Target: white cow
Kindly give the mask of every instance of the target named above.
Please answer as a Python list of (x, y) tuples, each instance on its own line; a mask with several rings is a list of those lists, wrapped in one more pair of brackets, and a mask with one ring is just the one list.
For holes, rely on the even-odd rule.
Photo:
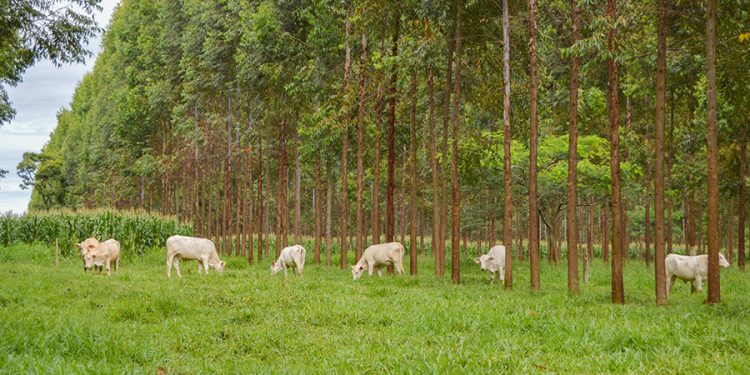
[(353, 279), (356, 280), (361, 277), (363, 271), (367, 268), (371, 277), (377, 268), (378, 275), (382, 276), (383, 268), (389, 265), (393, 265), (399, 274), (404, 274), (403, 260), (405, 251), (403, 245), (397, 242), (373, 245), (365, 249), (360, 259), (356, 264), (352, 266), (352, 271)]
[(115, 264), (115, 271), (119, 270), (120, 255), (121, 251), (120, 243), (114, 239), (110, 239), (98, 244), (95, 248), (86, 251), (84, 269), (87, 270), (96, 267), (100, 269), (105, 266), (108, 275), (112, 274), (110, 266), (113, 261)]
[(79, 248), (83, 266), (85, 272), (87, 271), (86, 264), (86, 257), (87, 253), (96, 249), (99, 245), (99, 241), (95, 238), (88, 238), (80, 243), (76, 243), (75, 246)]
[(474, 259), (475, 263), (480, 265), (480, 269), (483, 270), (489, 271), (491, 285), (496, 278), (504, 282), (505, 249), (504, 245), (496, 245), (491, 248), (488, 253)]
[[(667, 289), (668, 296), (677, 278), (686, 282), (692, 282), (696, 291), (702, 291), (702, 280), (707, 278), (708, 272), (708, 256), (704, 255), (690, 256), (674, 254), (668, 254), (665, 259), (665, 265)], [(719, 253), (719, 266), (726, 268), (730, 266), (723, 254)]]
[(274, 275), (283, 269), (285, 277), (287, 274), (287, 268), (292, 267), (296, 268), (296, 273), (302, 276), (304, 268), (306, 251), (304, 247), (300, 245), (295, 245), (293, 246), (282, 248), (279, 258), (271, 265), (271, 275)]
[(176, 235), (168, 238), (166, 242), (167, 251), (166, 264), (166, 272), (168, 277), (171, 277), (171, 269), (173, 264), (178, 277), (181, 277), (179, 262), (180, 259), (189, 260), (198, 260), (199, 264), (198, 272), (201, 273), (201, 268), (207, 274), (210, 266), (220, 272), (224, 271), (225, 262), (220, 260), (213, 242), (208, 239)]

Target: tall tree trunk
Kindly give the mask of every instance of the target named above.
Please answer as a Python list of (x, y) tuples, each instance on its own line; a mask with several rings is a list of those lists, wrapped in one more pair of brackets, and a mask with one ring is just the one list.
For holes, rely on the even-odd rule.
[(504, 86), (503, 97), (503, 125), (504, 147), (504, 205), (503, 228), (503, 243), (506, 247), (505, 267), (504, 269), (505, 275), (504, 287), (509, 290), (512, 289), (513, 282), (512, 275), (512, 263), (513, 227), (512, 192), (511, 149), (511, 145), (510, 92), (511, 87), (510, 68), (510, 46), (509, 17), (508, 0), (503, 0), (503, 18), (502, 22), (503, 26), (503, 82)]
[(463, 27), (462, 23), (464, 7), (463, 0), (456, 0), (456, 52), (453, 106), (451, 117), (452, 121), (452, 158), (451, 169), (452, 191), (452, 260), (451, 268), (452, 272), (452, 281), (455, 285), (460, 283), (460, 250), (459, 246), (460, 232), (460, 189), (458, 171), (458, 148), (460, 124), (461, 73), (462, 62), (463, 34)]
[[(671, 102), (670, 124), (668, 137), (667, 140), (667, 159), (666, 174), (667, 184), (666, 189), (672, 190), (672, 175), (673, 153), (673, 142), (675, 102), (674, 93)], [(672, 194), (667, 199), (667, 221), (665, 225), (667, 241), (667, 254), (671, 254), (673, 251), (673, 208), (674, 204)]]
[(356, 234), (355, 257), (355, 262), (359, 261), (363, 250), (364, 236), (363, 229), (363, 203), (362, 199), (363, 177), (363, 136), (365, 124), (365, 97), (367, 42), (366, 36), (363, 32), (361, 42), (359, 89), (358, 129), (357, 144), (357, 193)]
[(696, 217), (695, 189), (692, 176), (688, 179), (690, 180), (688, 208), (688, 254), (692, 256), (696, 255), (696, 225), (695, 221)]
[[(398, 69), (397, 64), (393, 64), (391, 75), (389, 106), (390, 111), (389, 116), (388, 141), (387, 184), (386, 203), (386, 242), (393, 242), (395, 229), (395, 208), (394, 204), (395, 182), (394, 176), (395, 172), (395, 124), (397, 91), (397, 75)], [(398, 47), (400, 27), (400, 13), (399, 4), (396, 3), (394, 13), (394, 30), (392, 38), (392, 46), (391, 57), (398, 57)]]
[(400, 213), (399, 214), (399, 229), (400, 241), (405, 244), (406, 240), (405, 237), (406, 233), (407, 222), (406, 209), (406, 201), (405, 197), (407, 184), (407, 173), (408, 175), (407, 166), (408, 156), (407, 151), (407, 147), (404, 143), (402, 154), (401, 183), (399, 189), (399, 200), (398, 205)]
[(530, 61), (530, 130), (529, 149), (530, 153), (529, 170), (529, 213), (528, 217), (530, 272), (530, 284), (532, 290), (539, 290), (540, 286), (539, 267), (539, 260), (540, 256), (539, 251), (540, 240), (539, 235), (539, 220), (537, 204), (537, 172), (538, 126), (537, 93), (537, 28), (536, 19), (537, 5), (536, 0), (529, 0), (529, 13), (530, 35), (529, 49)]
[(410, 249), (410, 275), (417, 275), (417, 208), (417, 175), (416, 171), (417, 155), (417, 121), (416, 117), (417, 99), (417, 75), (416, 70), (413, 70), (411, 80), (411, 95), (412, 99), (411, 112), (410, 156), (411, 157), (410, 168), (410, 221), (410, 241), (409, 245)]
[(440, 190), (439, 181), (440, 177), (439, 173), (436, 148), (436, 140), (434, 114), (434, 89), (433, 70), (431, 65), (428, 72), (428, 108), (429, 112), (428, 116), (429, 130), (429, 156), (431, 168), (432, 180), (432, 195), (433, 211), (431, 240), (434, 265), (434, 271), (436, 276), (440, 276), (439, 248), (440, 232)]
[[(655, 240), (654, 253), (655, 275), (655, 293), (657, 305), (665, 305), (667, 301), (666, 280), (664, 255), (664, 198), (664, 138), (665, 116), (666, 72), (666, 33), (665, 29), (667, 4), (667, 0), (659, 0), (658, 7), (658, 29), (656, 95), (656, 111), (655, 170), (654, 194), (655, 202)], [(648, 253), (648, 230), (646, 248)], [(647, 202), (647, 215), (649, 215)]]
[(349, 94), (349, 79), (351, 63), (351, 48), (349, 44), (350, 32), (351, 24), (350, 20), (351, 12), (351, 5), (348, 4), (345, 25), (345, 56), (343, 86), (343, 92), (345, 113), (343, 121), (341, 161), (341, 218), (340, 230), (341, 238), (341, 254), (340, 265), (341, 269), (347, 269), (347, 263), (348, 252), (347, 244), (348, 226), (347, 222), (348, 216), (348, 142), (348, 128), (349, 116), (348, 112), (349, 102), (348, 98)]
[[(253, 174), (254, 170), (253, 165), (253, 156), (252, 147), (250, 147), (248, 156), (249, 160), (247, 182), (247, 191), (245, 194), (245, 199), (249, 201), (249, 205), (248, 212), (245, 214), (248, 221), (247, 235), (248, 243), (248, 257), (249, 262), (253, 262), (254, 241), (253, 237), (254, 227), (253, 217), (254, 205), (254, 200), (252, 196), (253, 191), (252, 187), (253, 181)], [(251, 140), (249, 144), (252, 144)]]
[(616, 52), (615, 37), (615, 0), (607, 0), (607, 16), (612, 25), (608, 34), (608, 47), (610, 55), (608, 62), (609, 90), (608, 96), (611, 152), (612, 206), (613, 234), (612, 263), (612, 303), (619, 304), (624, 304), (624, 290), (622, 269), (623, 255), (623, 217), (621, 197), (619, 133), (618, 118), (618, 89), (617, 64), (614, 56)]
[[(456, 43), (455, 33), (456, 31), (456, 23), (453, 19), (447, 39), (448, 48), (447, 52), (445, 84), (442, 101), (443, 128), (442, 149), (442, 155), (439, 167), (442, 171), (442, 186), (443, 198), (441, 202), (440, 229), (439, 249), (440, 271), (440, 276), (444, 276), (446, 252), (445, 251), (445, 245), (447, 237), (448, 209), (448, 197), (451, 193), (449, 188), (448, 177), (447, 157), (449, 153), (450, 119), (451, 113), (451, 99), (453, 88), (453, 62)], [(450, 14), (455, 15), (455, 2), (452, 2)]]
[(739, 269), (744, 271), (746, 258), (745, 257), (745, 200), (746, 190), (745, 181), (746, 159), (746, 149), (747, 143), (743, 140), (740, 145), (740, 153), (739, 157), (740, 161), (739, 172), (739, 183), (740, 181), (738, 199), (738, 234), (737, 238), (738, 248), (737, 260)]
[(259, 168), (258, 175), (258, 183), (257, 181), (258, 190), (257, 194), (258, 198), (258, 254), (257, 258), (259, 263), (263, 259), (264, 251), (263, 223), (264, 209), (265, 205), (263, 195), (263, 145), (262, 138), (259, 137), (258, 146), (258, 164)]
[(315, 181), (314, 206), (315, 218), (315, 236), (314, 263), (319, 265), (320, 263), (321, 232), (322, 217), (321, 192), (322, 191), (320, 178), (321, 160), (320, 156), (316, 158)]
[[(574, 53), (571, 57), (570, 102), (569, 142), (568, 159), (568, 193), (567, 216), (567, 237), (568, 259), (568, 288), (570, 293), (579, 294), (578, 256), (576, 251), (578, 246), (578, 230), (576, 220), (577, 196), (577, 139), (579, 71), (579, 63), (577, 55)], [(571, 0), (572, 40), (573, 45), (577, 42), (580, 37), (579, 26), (579, 17), (580, 11), (578, 7), (578, 0)]]
[(295, 125), (294, 142), (295, 140), (295, 180), (294, 184), (295, 194), (294, 200), (295, 208), (294, 226), (295, 244), (301, 244), (301, 226), (300, 228), (301, 220), (301, 160), (300, 149), (301, 145), (299, 141), (299, 131)]
[[(383, 117), (382, 114), (384, 106), (384, 98), (383, 77), (381, 72), (379, 79), (376, 96), (377, 96), (375, 113), (376, 125), (374, 133), (374, 146), (375, 150), (373, 170), (373, 196), (372, 225), (373, 229), (372, 236), (372, 240), (373, 244), (379, 244), (381, 239), (380, 196), (380, 181), (381, 135), (383, 122), (382, 121)], [(381, 38), (380, 51), (382, 56), (385, 56), (385, 39)]]
[(287, 214), (286, 207), (287, 197), (286, 193), (287, 183), (286, 179), (287, 175), (286, 164), (286, 121), (282, 121), (281, 131), (279, 143), (279, 160), (278, 183), (277, 200), (276, 231), (275, 235), (276, 239), (276, 253), (275, 258), (278, 258), (281, 252), (283, 245), (283, 239), (286, 231), (284, 218)]
[(651, 181), (650, 166), (647, 161), (645, 176), (646, 176), (645, 185), (646, 192), (645, 197), (644, 232), (645, 261), (645, 262), (648, 267), (650, 263), (651, 228), (651, 223), (650, 219), (651, 211), (651, 199), (650, 195), (651, 191)]
[(708, 0), (706, 31), (707, 35), (706, 44), (708, 89), (707, 96), (707, 116), (708, 180), (708, 296), (706, 302), (711, 304), (720, 303), (719, 251), (719, 240), (720, 236), (719, 221), (719, 196), (718, 173), (718, 131), (716, 59), (716, 16), (717, 0)]
[(334, 182), (333, 179), (333, 174), (329, 167), (327, 170), (327, 180), (326, 203), (326, 240), (325, 238), (326, 245), (325, 260), (326, 266), (331, 267), (332, 238), (331, 234), (332, 222), (332, 211), (333, 189)]

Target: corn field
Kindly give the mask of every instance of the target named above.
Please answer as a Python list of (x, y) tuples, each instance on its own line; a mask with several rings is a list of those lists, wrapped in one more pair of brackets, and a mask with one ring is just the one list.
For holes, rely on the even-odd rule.
[(169, 236), (177, 234), (192, 235), (192, 225), (179, 223), (175, 217), (157, 215), (134, 211), (130, 212), (104, 211), (54, 211), (47, 213), (35, 213), (19, 216), (8, 214), (0, 216), (0, 245), (7, 247), (19, 243), (42, 243), (52, 245), (58, 240), (61, 255), (73, 255), (75, 244), (89, 237), (94, 237), (102, 241), (111, 238), (118, 240), (122, 247), (123, 255), (143, 255), (148, 248), (162, 247)]

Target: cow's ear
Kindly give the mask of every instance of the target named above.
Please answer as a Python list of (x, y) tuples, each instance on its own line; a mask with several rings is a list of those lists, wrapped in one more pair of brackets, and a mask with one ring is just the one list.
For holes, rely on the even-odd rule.
[(225, 266), (226, 262), (225, 261), (221, 261), (221, 265), (224, 266)]
[(489, 262), (490, 261), (494, 260), (494, 257), (493, 256), (489, 256), (486, 258)]
[(366, 268), (363, 266), (361, 266), (359, 267), (360, 271), (364, 270)]
[(474, 257), (474, 261), (476, 264), (480, 264), (480, 259), (481, 258), (477, 257), (475, 259)]

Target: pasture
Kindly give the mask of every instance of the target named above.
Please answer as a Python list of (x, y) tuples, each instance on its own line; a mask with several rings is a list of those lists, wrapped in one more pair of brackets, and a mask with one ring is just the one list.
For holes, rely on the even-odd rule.
[(609, 267), (597, 258), (591, 264), (591, 278), (578, 297), (566, 292), (566, 267), (541, 264), (542, 291), (533, 293), (528, 288), (528, 263), (514, 262), (515, 290), (506, 292), (500, 285), (488, 285), (487, 276), (467, 257), (462, 265), (462, 286), (451, 285), (449, 276), (441, 280), (432, 275), (431, 257), (420, 257), (420, 276), (367, 277), (353, 283), (349, 270), (313, 265), (310, 250), (304, 278), (269, 275), (270, 258), (249, 267), (245, 259), (228, 257), (225, 274), (198, 275), (196, 262), (183, 262), (183, 279), (165, 277), (164, 249), (151, 249), (143, 255), (124, 258), (119, 272), (110, 277), (83, 273), (80, 259), (65, 256), (56, 270), (53, 248), (42, 245), (16, 245), (0, 248), (0, 373), (155, 373), (159, 367), (170, 373), (467, 373), (531, 372), (536, 373), (746, 373), (750, 367), (750, 289), (747, 275), (736, 268), (722, 269), (722, 304), (711, 306), (702, 304), (705, 294), (690, 294), (688, 285), (678, 281), (666, 307), (656, 307), (653, 301), (653, 269), (631, 260), (624, 265), (626, 306), (611, 305)]

